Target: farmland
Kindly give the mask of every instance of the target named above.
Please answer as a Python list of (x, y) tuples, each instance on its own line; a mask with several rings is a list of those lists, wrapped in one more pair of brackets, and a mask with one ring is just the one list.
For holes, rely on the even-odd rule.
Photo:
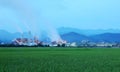
[(0, 48), (0, 72), (120, 72), (120, 49), (118, 48), (33, 48), (29, 48), (25, 47), (27, 48)]

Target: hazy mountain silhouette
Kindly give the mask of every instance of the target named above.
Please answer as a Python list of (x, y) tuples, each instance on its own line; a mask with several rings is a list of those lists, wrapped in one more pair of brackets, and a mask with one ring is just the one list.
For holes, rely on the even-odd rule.
[(87, 35), (87, 36), (99, 34), (108, 33), (120, 33), (120, 30), (118, 29), (105, 29), (107, 30), (101, 29), (79, 29), (66, 27), (62, 27), (57, 29), (60, 34), (65, 34), (71, 32), (79, 33), (80, 34)]
[(91, 36), (89, 36), (95, 40), (100, 41), (113, 42), (120, 42), (120, 33), (103, 33), (105, 34), (100, 34)]
[(61, 35), (62, 39), (67, 41), (70, 42), (80, 42), (82, 40), (90, 40), (90, 38), (84, 35), (73, 32), (69, 32), (71, 33), (68, 33)]
[(0, 30), (0, 41), (8, 42), (11, 41), (12, 37), (13, 38), (12, 34), (4, 30)]
[[(15, 33), (11, 33), (4, 30), (0, 30), (0, 41), (8, 43), (10, 43), (13, 39), (22, 37), (21, 33), (17, 32)], [(29, 36), (28, 33), (24, 32), (26, 33), (23, 33), (23, 37), (27, 38)]]

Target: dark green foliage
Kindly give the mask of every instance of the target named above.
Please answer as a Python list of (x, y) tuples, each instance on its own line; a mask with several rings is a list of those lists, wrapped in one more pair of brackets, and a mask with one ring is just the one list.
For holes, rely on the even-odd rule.
[(98, 49), (82, 48), (35, 48), (37, 47), (29, 48), (22, 48), (18, 47), (20, 48), (0, 48), (0, 72), (120, 72), (120, 49), (102, 49), (96, 48)]
[(67, 45), (63, 43), (62, 46), (63, 47), (65, 47)]
[(57, 47), (61, 47), (61, 45), (59, 44), (57, 44)]

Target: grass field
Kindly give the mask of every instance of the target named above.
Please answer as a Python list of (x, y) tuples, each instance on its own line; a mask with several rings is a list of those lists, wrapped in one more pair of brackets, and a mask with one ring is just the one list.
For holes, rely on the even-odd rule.
[(99, 48), (95, 49), (85, 48), (0, 48), (0, 72), (120, 72), (120, 49), (107, 49)]

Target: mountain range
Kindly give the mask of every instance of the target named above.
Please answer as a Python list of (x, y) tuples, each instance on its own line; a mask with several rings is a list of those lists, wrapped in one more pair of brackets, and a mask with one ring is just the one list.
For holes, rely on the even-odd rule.
[(120, 42), (120, 33), (106, 33), (94, 35), (88, 36), (80, 34), (73, 32), (69, 32), (71, 33), (64, 34), (60, 37), (63, 37), (61, 38), (70, 42), (80, 42), (82, 40), (88, 40), (94, 42), (104, 42), (102, 41), (107, 42)]
[[(67, 41), (70, 42), (80, 42), (82, 40), (87, 40), (95, 42), (103, 41), (108, 42), (120, 42), (120, 30), (115, 29), (114, 31), (114, 29), (104, 30), (82, 30), (71, 28), (59, 28), (58, 31), (62, 39)], [(22, 35), (18, 32), (16, 33), (11, 33), (4, 30), (0, 30), (0, 42), (7, 42), (7, 43), (12, 41), (13, 39), (18, 38)], [(43, 40), (43, 41), (48, 37), (44, 35), (46, 35), (45, 32), (42, 36), (41, 40)], [(30, 35), (26, 32), (24, 32), (24, 37), (28, 37)]]
[(62, 27), (57, 29), (59, 33), (60, 34), (64, 34), (68, 33), (73, 32), (80, 34), (87, 35), (88, 36), (100, 34), (107, 33), (120, 33), (120, 29), (82, 29), (72, 28), (66, 27)]

